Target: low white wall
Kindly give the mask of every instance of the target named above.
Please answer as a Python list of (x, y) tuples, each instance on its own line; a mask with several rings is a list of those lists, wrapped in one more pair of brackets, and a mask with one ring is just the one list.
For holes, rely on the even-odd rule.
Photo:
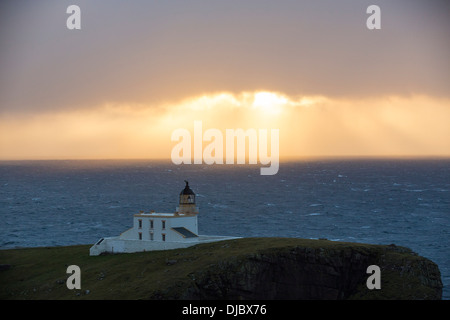
[(163, 241), (132, 240), (127, 240), (116, 238), (105, 238), (99, 245), (95, 245), (90, 248), (90, 256), (102, 254), (102, 252), (119, 253), (127, 253), (147, 251), (167, 250), (179, 248), (185, 248), (194, 245), (198, 243), (198, 241), (171, 242)]
[(235, 239), (240, 237), (212, 236), (199, 236), (199, 238), (194, 238), (189, 241), (176, 242), (136, 240), (125, 240), (118, 237), (110, 238), (104, 238), (102, 242), (94, 245), (90, 249), (90, 255), (95, 256), (104, 252), (117, 253), (129, 253), (147, 251), (170, 250), (170, 249), (185, 248), (202, 243), (212, 242)]

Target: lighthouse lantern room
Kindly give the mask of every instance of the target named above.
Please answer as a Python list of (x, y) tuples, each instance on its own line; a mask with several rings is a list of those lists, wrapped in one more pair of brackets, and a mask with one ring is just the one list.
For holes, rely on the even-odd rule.
[(186, 186), (185, 184), (185, 188), (181, 191), (179, 198), (179, 207), (177, 207), (177, 213), (182, 214), (188, 215), (193, 214), (198, 214), (198, 210), (196, 206), (195, 197), (195, 193), (190, 189), (188, 181), (185, 180)]

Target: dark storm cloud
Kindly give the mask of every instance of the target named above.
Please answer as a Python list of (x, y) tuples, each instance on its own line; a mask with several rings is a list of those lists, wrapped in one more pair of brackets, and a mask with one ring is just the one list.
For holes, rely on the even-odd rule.
[[(238, 92), (261, 89), (280, 91), (292, 95), (315, 95), (357, 97), (420, 94), (448, 97), (450, 80), (449, 55), (450, 5), (443, 1), (285, 1), (248, 1), (3, 1), (0, 8), (0, 111), (5, 112), (36, 111), (66, 108), (90, 107), (107, 102), (120, 102), (152, 104), (179, 99), (207, 92), (224, 91)], [(371, 3), (381, 6), (382, 30), (369, 31), (366, 27), (366, 9)], [(81, 7), (81, 30), (67, 30), (66, 25), (66, 7), (75, 3)]]

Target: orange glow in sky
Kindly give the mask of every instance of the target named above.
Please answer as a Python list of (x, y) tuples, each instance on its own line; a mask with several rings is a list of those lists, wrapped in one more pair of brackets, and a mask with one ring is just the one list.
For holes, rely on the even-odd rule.
[(219, 93), (185, 99), (177, 103), (150, 107), (145, 105), (103, 105), (95, 108), (43, 113), (31, 116), (19, 115), (0, 117), (0, 147), (2, 159), (78, 159), (143, 158), (170, 159), (170, 152), (175, 143), (170, 140), (172, 132), (179, 127), (192, 131), (194, 120), (202, 120), (204, 129), (215, 128), (224, 131), (228, 129), (280, 129), (280, 159), (289, 157), (340, 156), (450, 156), (450, 116), (449, 101), (434, 99), (424, 96), (416, 96), (408, 98), (392, 97), (359, 100), (335, 99), (323, 97), (290, 97), (279, 92), (259, 91), (239, 94)]

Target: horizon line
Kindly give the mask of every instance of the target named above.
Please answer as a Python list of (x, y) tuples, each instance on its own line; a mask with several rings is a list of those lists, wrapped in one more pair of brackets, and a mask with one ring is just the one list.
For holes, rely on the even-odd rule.
[[(406, 159), (416, 160), (425, 159), (450, 159), (450, 155), (314, 155), (309, 156), (288, 156), (280, 157), (279, 162), (290, 162), (294, 161), (332, 159), (340, 160), (375, 159), (392, 159), (390, 160), (399, 159), (399, 160)], [(90, 158), (34, 158), (12, 159), (0, 159), (0, 162), (40, 161), (159, 161), (172, 162), (171, 158), (157, 158), (141, 157), (121, 158), (115, 157), (107, 158), (109, 157), (101, 158)], [(237, 165), (260, 165), (260, 163), (254, 164), (249, 164), (246, 158), (246, 163), (240, 164), (234, 163), (228, 164), (224, 161), (223, 166)], [(196, 165), (210, 165), (203, 162)], [(213, 165), (223, 165), (220, 164), (213, 163)], [(188, 163), (183, 165), (189, 165)], [(196, 163), (191, 163), (192, 165)]]

